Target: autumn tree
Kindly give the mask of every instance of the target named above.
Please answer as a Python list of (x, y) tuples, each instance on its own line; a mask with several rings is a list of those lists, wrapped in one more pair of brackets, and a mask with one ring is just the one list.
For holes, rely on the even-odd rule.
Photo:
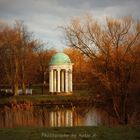
[[(131, 106), (129, 102), (130, 100), (130, 95), (134, 96), (135, 93), (133, 93), (132, 88), (133, 85), (136, 85), (137, 81), (137, 77), (135, 74), (137, 70), (138, 73), (139, 65), (139, 56), (137, 52), (138, 51), (137, 47), (140, 43), (140, 22), (129, 17), (124, 17), (120, 19), (109, 18), (107, 17), (104, 23), (100, 23), (89, 14), (82, 19), (78, 18), (72, 20), (70, 24), (64, 27), (66, 37), (67, 45), (74, 48), (78, 49), (82, 53), (91, 59), (93, 68), (92, 73), (91, 79), (92, 83), (96, 83), (92, 86), (96, 87), (98, 93), (104, 97), (103, 100), (110, 104), (110, 106), (115, 114), (116, 117), (121, 124), (127, 124), (129, 121), (134, 111), (130, 112), (130, 110), (135, 106)], [(108, 98), (110, 101), (108, 102)], [(134, 87), (137, 88), (139, 87)]]
[[(18, 88), (20, 87), (22, 88), (22, 92), (25, 93), (25, 67), (27, 66), (25, 61), (28, 53), (29, 48), (31, 48), (31, 45), (32, 43), (36, 41), (32, 38), (32, 36), (30, 32), (29, 33), (26, 27), (22, 22), (18, 21), (17, 21), (13, 27), (11, 26), (5, 26), (3, 25), (0, 31), (0, 59), (2, 63), (1, 64), (5, 73), (7, 80), (8, 78), (8, 83), (9, 83), (14, 94), (17, 95), (18, 93)], [(38, 47), (36, 46), (32, 46), (33, 47)]]
[(73, 64), (74, 62), (73, 69), (73, 78), (74, 88), (77, 89), (86, 88), (86, 89), (88, 88), (87, 81), (88, 83), (88, 79), (90, 76), (89, 74), (91, 70), (92, 65), (91, 67), (91, 61), (88, 57), (84, 55), (78, 50), (74, 48), (65, 48), (64, 50), (64, 54), (65, 52), (70, 58), (72, 62)]
[(46, 79), (48, 82), (48, 78), (49, 72), (48, 74), (49, 69), (48, 71), (49, 66), (49, 62), (53, 54), (57, 52), (56, 51), (52, 49), (52, 50), (48, 48), (48, 45), (45, 46), (44, 44), (40, 43), (38, 44), (40, 44), (38, 48), (37, 46), (36, 52), (38, 64), (38, 75), (41, 79), (40, 78), (42, 89), (42, 94), (44, 94), (44, 87), (46, 84)]

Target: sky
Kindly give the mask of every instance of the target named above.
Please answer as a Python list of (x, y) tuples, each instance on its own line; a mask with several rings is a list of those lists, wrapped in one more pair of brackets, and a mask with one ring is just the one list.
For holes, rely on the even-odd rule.
[(0, 20), (1, 22), (5, 22), (9, 24), (13, 24), (15, 20), (20, 20), (24, 21), (24, 23), (28, 28), (29, 31), (33, 32), (35, 37), (41, 40), (46, 43), (47, 42), (49, 46), (61, 51), (66, 47), (65, 40), (62, 29), (60, 27), (67, 25), (73, 17), (83, 16), (86, 12), (88, 12), (92, 13), (94, 17), (98, 20), (103, 21), (107, 15), (108, 16), (109, 16), (117, 18), (124, 16), (130, 15), (137, 19), (140, 19), (140, 0), (0, 0)]

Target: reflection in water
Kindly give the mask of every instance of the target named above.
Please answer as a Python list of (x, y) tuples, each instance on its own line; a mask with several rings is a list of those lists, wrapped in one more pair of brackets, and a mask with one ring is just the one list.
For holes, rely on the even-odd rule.
[(11, 108), (13, 109), (6, 107), (0, 109), (0, 127), (6, 127), (33, 126), (31, 127), (40, 126), (56, 127), (67, 126), (83, 126), (81, 125), (88, 126), (90, 125), (95, 126), (105, 124), (105, 125), (109, 125), (109, 126), (116, 123), (107, 113), (100, 111), (94, 108), (91, 108), (87, 110), (86, 108), (77, 107), (67, 108), (58, 108), (58, 107), (50, 109), (46, 107), (31, 107), (27, 109), (25, 109)]
[(66, 110), (62, 111), (63, 110), (59, 111), (51, 111), (50, 114), (50, 119), (49, 117), (50, 121), (50, 126), (54, 127), (57, 126), (73, 126), (74, 124), (74, 119), (72, 110), (68, 110), (70, 109)]

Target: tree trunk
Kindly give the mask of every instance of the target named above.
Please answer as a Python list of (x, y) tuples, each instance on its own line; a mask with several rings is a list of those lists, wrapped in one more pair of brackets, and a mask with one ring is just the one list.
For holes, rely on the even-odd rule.
[(14, 94), (15, 96), (18, 95), (18, 82), (15, 81), (14, 86)]
[(43, 72), (42, 75), (42, 96), (44, 94), (44, 90), (45, 80), (45, 76), (46, 72)]
[(26, 92), (25, 79), (24, 69), (24, 65), (23, 63), (21, 67), (22, 69), (21, 68), (22, 76), (22, 93), (25, 94), (26, 94)]
[(19, 72), (19, 68), (18, 61), (15, 57), (15, 69), (14, 82), (14, 95), (18, 95), (18, 88), (19, 84), (18, 82), (19, 76), (18, 78), (19, 74), (18, 76)]

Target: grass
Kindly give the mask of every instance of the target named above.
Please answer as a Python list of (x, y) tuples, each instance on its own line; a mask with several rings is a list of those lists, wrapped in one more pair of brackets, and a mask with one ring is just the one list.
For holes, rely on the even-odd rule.
[(49, 127), (47, 128), (43, 127), (39, 128), (1, 128), (0, 131), (0, 139), (3, 140), (50, 140), (48, 139), (57, 140), (139, 140), (140, 138), (140, 126), (123, 126), (112, 128), (105, 127), (99, 126), (101, 127), (84, 126), (80, 126), (82, 127), (65, 127), (53, 128)]
[[(21, 95), (10, 97), (8, 97), (0, 98), (0, 104), (15, 103), (24, 102), (22, 101), (28, 102), (32, 102), (33, 104), (37, 103), (41, 103), (46, 102), (44, 103), (51, 102), (61, 102), (59, 101), (64, 102), (75, 101), (84, 100), (88, 100), (89, 98), (88, 93), (87, 95), (87, 91), (81, 91), (77, 90), (79, 91), (73, 91), (75, 92), (71, 95), (53, 95), (46, 93), (44, 95), (38, 94), (34, 94), (34, 93), (33, 91), (33, 95)], [(36, 91), (37, 93), (37, 90)]]

